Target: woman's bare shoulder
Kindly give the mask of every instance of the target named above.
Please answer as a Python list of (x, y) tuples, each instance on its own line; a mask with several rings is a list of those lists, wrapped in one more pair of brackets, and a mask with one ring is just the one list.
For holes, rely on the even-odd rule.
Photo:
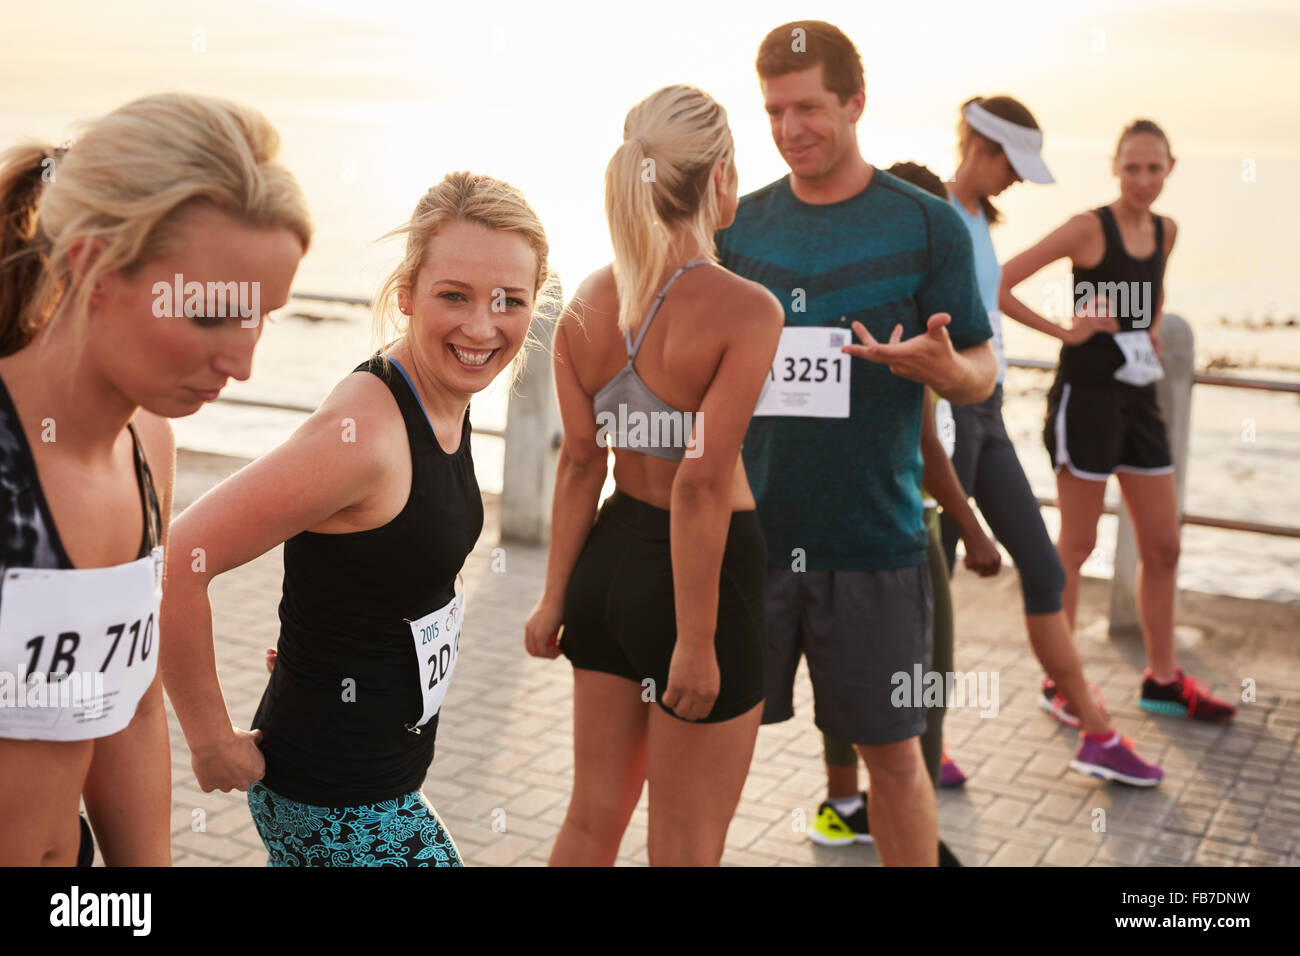
[(784, 326), (785, 314), (784, 305), (779, 298), (761, 283), (745, 278), (718, 265), (714, 271), (716, 278), (712, 293), (715, 306), (715, 312), (728, 327), (733, 327), (737, 321), (767, 325)]

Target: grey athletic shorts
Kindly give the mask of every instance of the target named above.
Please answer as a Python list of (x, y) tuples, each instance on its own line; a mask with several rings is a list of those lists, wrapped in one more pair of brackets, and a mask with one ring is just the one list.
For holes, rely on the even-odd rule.
[[(766, 571), (765, 698), (763, 724), (781, 722), (794, 716), (793, 687), (800, 656), (806, 655), (813, 689), (815, 725), (823, 732), (850, 744), (885, 745), (921, 735), (926, 728), (926, 707), (915, 705), (911, 689), (917, 663), (922, 672), (929, 671), (932, 653), (932, 594), (928, 566), (922, 563), (916, 567), (882, 571), (797, 571), (769, 566)], [(899, 673), (906, 675), (905, 685), (892, 678)]]

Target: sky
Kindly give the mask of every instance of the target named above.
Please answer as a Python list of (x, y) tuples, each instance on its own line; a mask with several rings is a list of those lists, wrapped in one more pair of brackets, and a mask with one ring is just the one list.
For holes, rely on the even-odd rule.
[[(1004, 261), (1074, 214), (1115, 198), (1109, 160), (1120, 128), (1137, 117), (1152, 117), (1167, 130), (1179, 161), (1156, 208), (1179, 221), (1179, 241), (1166, 278), (1167, 306), (1193, 321), (1201, 360), (1230, 348), (1242, 361), (1300, 375), (1300, 332), (1222, 328), (1221, 317), (1300, 315), (1300, 284), (1295, 281), (1300, 210), (1300, 0), (929, 0), (923, 3), (671, 0), (613, 5), (560, 0), (458, 3), (385, 0), (39, 0), (0, 0), (0, 148), (31, 137), (58, 142), (72, 135), (74, 122), (97, 117), (138, 96), (172, 90), (225, 96), (261, 109), (282, 133), (282, 159), (303, 185), (318, 230), (294, 286), (300, 291), (371, 295), (398, 258), (396, 248), (373, 240), (406, 220), (421, 194), (448, 172), (466, 168), (506, 179), (521, 188), (547, 227), (554, 265), (568, 290), (610, 257), (603, 205), (603, 175), (630, 107), (661, 86), (685, 82), (703, 87), (729, 110), (743, 194), (787, 172), (772, 143), (753, 66), (758, 43), (770, 29), (798, 17), (830, 20), (856, 42), (865, 64), (868, 106), (857, 131), (864, 156), (880, 167), (905, 158), (924, 162), (946, 179), (954, 170), (957, 107), (973, 95), (1011, 94), (1029, 106), (1045, 132), (1044, 154), (1058, 184), (1014, 187), (997, 200), (1006, 222), (993, 231), (995, 248)], [(365, 330), (358, 323), (273, 323), (263, 340), (253, 378), (229, 393), (278, 401), (315, 402), (365, 354)], [(1240, 413), (1259, 416), (1263, 456), (1243, 459), (1274, 484), (1209, 486), (1214, 513), (1223, 500), (1276, 502), (1294, 457), (1293, 408), (1253, 398)], [(273, 421), (216, 405), (176, 425), (182, 446), (257, 455), (285, 437), (298, 419)], [(1198, 424), (1218, 410), (1232, 443), (1223, 460), (1238, 458), (1237, 406), (1212, 389), (1197, 410)], [(1049, 357), (1056, 342), (1008, 322), (1006, 347), (1012, 355)], [(476, 425), (504, 420), (504, 388), (490, 406), (476, 412)], [(1250, 542), (1267, 566), (1258, 580), (1288, 572), (1285, 564), (1268, 565), (1269, 549)], [(480, 463), (488, 488), (500, 472), (499, 456)], [(1207, 556), (1206, 580), (1222, 579), (1220, 555)], [(1060, 264), (1037, 277), (1044, 285), (1068, 277)], [(1224, 471), (1218, 458), (1201, 475)]]
[[(743, 193), (786, 172), (770, 140), (752, 62), (763, 34), (795, 15), (789, 4), (680, 2), (610, 6), (578, 3), (492, 2), (458, 5), (343, 0), (186, 2), (182, 0), (60, 0), (39, 4), (6, 3), (0, 49), (0, 146), (28, 137), (66, 138), (73, 121), (101, 114), (136, 96), (167, 89), (212, 93), (247, 102), (264, 111), (283, 133), (283, 158), (304, 184), (318, 227), (316, 245), (301, 269), (299, 287), (354, 294), (373, 292), (395, 253), (370, 241), (405, 220), (421, 193), (449, 170), (468, 168), (509, 180), (523, 189), (549, 230), (556, 265), (569, 288), (609, 255), (602, 196), (603, 168), (620, 139), (624, 113), (639, 99), (667, 83), (693, 82), (729, 109)], [(1031, 107), (1045, 131), (1045, 154), (1061, 186), (1013, 188), (1000, 202), (1009, 223), (994, 239), (1004, 259), (1078, 210), (1114, 198), (1108, 159), (1120, 127), (1137, 116), (1154, 117), (1167, 130), (1187, 173), (1171, 178), (1166, 198), (1187, 237), (1204, 236), (1200, 254), (1175, 256), (1169, 277), (1214, 288), (1251, 281), (1260, 308), (1300, 309), (1288, 278), (1296, 245), (1288, 232), (1264, 233), (1300, 216), (1300, 90), (1294, 56), (1300, 48), (1300, 3), (1286, 0), (1215, 2), (998, 0), (885, 4), (856, 1), (807, 5), (798, 14), (835, 22), (858, 44), (866, 68), (868, 103), (858, 134), (867, 159), (884, 167), (898, 159), (920, 159), (946, 178), (953, 171), (956, 108), (973, 94), (1011, 93)]]

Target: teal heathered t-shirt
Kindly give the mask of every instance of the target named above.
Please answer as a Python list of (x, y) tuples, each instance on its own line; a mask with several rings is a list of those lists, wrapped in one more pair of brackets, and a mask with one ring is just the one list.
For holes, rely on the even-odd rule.
[[(727, 268), (768, 288), (785, 306), (787, 326), (843, 328), (855, 343), (850, 324), (860, 320), (878, 341), (887, 341), (895, 324), (902, 324), (904, 340), (923, 333), (930, 314), (950, 312), (949, 335), (956, 350), (979, 345), (992, 335), (976, 281), (970, 236), (952, 206), (876, 168), (866, 189), (845, 201), (823, 205), (806, 204), (793, 195), (787, 176), (742, 198), (733, 225), (716, 236), (720, 261)], [(741, 451), (773, 567), (789, 567), (801, 556), (807, 570), (884, 570), (917, 566), (926, 560), (926, 541), (920, 492), (922, 465), (919, 443), (923, 385), (893, 375), (886, 366), (851, 357), (849, 418), (758, 416), (751, 420)]]

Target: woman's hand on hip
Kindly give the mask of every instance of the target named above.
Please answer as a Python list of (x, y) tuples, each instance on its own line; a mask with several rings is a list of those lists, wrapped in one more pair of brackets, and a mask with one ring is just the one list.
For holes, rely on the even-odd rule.
[(244, 731), (232, 727), (232, 735), (220, 742), (196, 748), (192, 754), (192, 765), (198, 784), (203, 792), (240, 790), (245, 792), (250, 785), (265, 776), (265, 760), (259, 746), (262, 738), (262, 730)]

